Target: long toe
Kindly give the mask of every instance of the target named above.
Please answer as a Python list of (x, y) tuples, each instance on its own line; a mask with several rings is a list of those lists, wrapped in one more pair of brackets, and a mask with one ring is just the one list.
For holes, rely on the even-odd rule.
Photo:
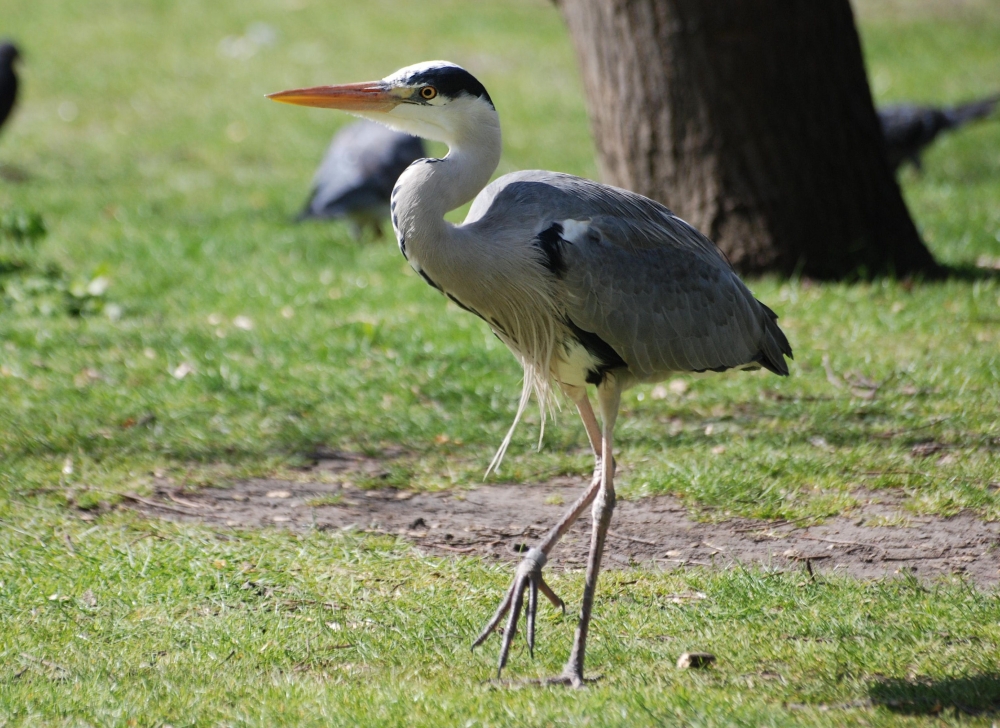
[(530, 581), (528, 575), (519, 575), (514, 592), (514, 602), (509, 612), (507, 624), (503, 634), (500, 654), (498, 664), (497, 678), (499, 679), (502, 670), (506, 665), (509, 653), (516, 631), (523, 603), (524, 592)]
[(507, 592), (503, 600), (489, 622), (479, 635), (472, 645), (472, 651), (484, 642), (495, 630), (509, 610), (515, 596), (515, 591), (519, 583), (519, 579), (515, 578), (514, 582)]
[[(527, 627), (527, 641), (529, 652), (533, 657), (538, 596), (539, 589), (557, 607), (565, 611), (564, 603), (545, 582), (542, 576), (542, 569), (546, 562), (546, 555), (538, 548), (531, 548), (519, 565), (512, 584), (498, 608), (489, 622), (473, 643), (473, 650), (484, 642), (498, 627), (503, 619), (507, 616), (507, 622), (502, 635), (501, 650), (498, 665), (498, 678), (507, 661), (512, 643), (516, 633), (522, 607), (525, 608)], [(527, 605), (524, 598), (526, 589), (528, 593)]]
[(554, 592), (544, 580), (539, 573), (538, 580), (538, 587), (554, 606), (562, 611), (563, 615), (566, 613), (565, 604)]
[(526, 608), (526, 620), (527, 642), (529, 650), (529, 654), (533, 657), (535, 638), (535, 620), (537, 607), (538, 585), (541, 578), (540, 575), (534, 574), (529, 576), (529, 596)]

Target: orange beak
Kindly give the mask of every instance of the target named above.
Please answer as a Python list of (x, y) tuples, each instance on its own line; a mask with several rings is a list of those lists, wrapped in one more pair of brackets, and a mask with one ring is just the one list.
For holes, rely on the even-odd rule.
[(350, 112), (387, 112), (404, 100), (392, 92), (384, 82), (375, 81), (334, 86), (321, 86), (283, 91), (267, 95), (270, 99), (279, 102), (306, 106), (337, 109)]

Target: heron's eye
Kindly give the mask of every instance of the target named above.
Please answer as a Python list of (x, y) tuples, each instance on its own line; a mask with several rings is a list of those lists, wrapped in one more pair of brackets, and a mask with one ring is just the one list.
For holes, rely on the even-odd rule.
[(432, 86), (426, 86), (421, 88), (419, 93), (422, 98), (426, 100), (431, 100), (435, 98), (438, 94), (437, 89)]

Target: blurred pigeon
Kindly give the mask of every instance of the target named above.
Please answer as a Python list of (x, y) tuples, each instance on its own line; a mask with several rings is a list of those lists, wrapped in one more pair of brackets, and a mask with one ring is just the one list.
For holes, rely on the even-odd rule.
[(886, 144), (887, 157), (892, 170), (896, 171), (906, 161), (912, 162), (917, 169), (921, 169), (920, 154), (941, 132), (957, 128), (969, 122), (989, 116), (1000, 101), (1000, 94), (983, 99), (951, 107), (937, 107), (912, 104), (900, 104), (879, 108), (878, 113)]
[(4, 124), (13, 108), (16, 100), (18, 85), (18, 79), (13, 65), (20, 58), (18, 48), (11, 41), (4, 41), (0, 46), (0, 128)]
[(346, 218), (353, 237), (357, 240), (365, 227), (372, 227), (377, 235), (381, 235), (381, 222), (390, 215), (389, 203), (392, 191), (399, 176), (412, 162), (426, 156), (424, 145), (420, 138), (401, 133), (370, 121), (361, 121), (342, 128), (334, 137), (314, 178), (312, 194), (297, 220)]

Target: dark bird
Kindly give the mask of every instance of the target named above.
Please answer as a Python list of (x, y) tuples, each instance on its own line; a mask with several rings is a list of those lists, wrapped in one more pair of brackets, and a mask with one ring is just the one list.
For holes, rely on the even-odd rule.
[(11, 41), (5, 41), (0, 46), (0, 128), (4, 125), (15, 105), (18, 89), (18, 80), (14, 65), (21, 55), (16, 47)]
[[(730, 369), (766, 369), (785, 376), (791, 349), (771, 310), (757, 300), (710, 240), (657, 202), (632, 192), (566, 174), (538, 170), (510, 173), (487, 185), (502, 156), (499, 116), (485, 87), (464, 69), (442, 60), (408, 66), (379, 81), (285, 91), (271, 96), (275, 101), (344, 110), (447, 145), (450, 152), (442, 159), (421, 159), (405, 169), (392, 193), (392, 219), (401, 252), (420, 276), (460, 307), (484, 319), (523, 365), (525, 376), (516, 423), (533, 390), (544, 410), (558, 388), (577, 406), (596, 460), (591, 484), (542, 540), (527, 552), (502, 603), (474, 644), (479, 645), (505, 620), (498, 669), (504, 668), (524, 606), (528, 648), (533, 651), (538, 591), (559, 607), (564, 605), (542, 578), (549, 552), (586, 508), (592, 504), (592, 536), (580, 616), (569, 661), (555, 682), (582, 686), (585, 648), (604, 545), (615, 504), (613, 434), (623, 391), (636, 384), (660, 381), (679, 372), (719, 372)], [(451, 224), (443, 215), (475, 198), (463, 225)], [(602, 421), (598, 423), (587, 389), (594, 385)], [(512, 437), (513, 425), (489, 469), (497, 465)]]
[(950, 107), (938, 107), (909, 104), (888, 105), (877, 110), (885, 140), (887, 157), (891, 168), (895, 173), (904, 162), (911, 161), (917, 169), (922, 169), (920, 154), (928, 146), (943, 132), (958, 128), (972, 121), (984, 118), (992, 114), (1000, 100), (999, 94), (984, 99)]
[(342, 128), (334, 137), (314, 178), (312, 194), (297, 220), (345, 218), (353, 236), (357, 240), (365, 227), (373, 228), (376, 235), (381, 235), (381, 222), (389, 217), (390, 195), (400, 174), (414, 161), (427, 155), (421, 139), (370, 121), (361, 121)]

